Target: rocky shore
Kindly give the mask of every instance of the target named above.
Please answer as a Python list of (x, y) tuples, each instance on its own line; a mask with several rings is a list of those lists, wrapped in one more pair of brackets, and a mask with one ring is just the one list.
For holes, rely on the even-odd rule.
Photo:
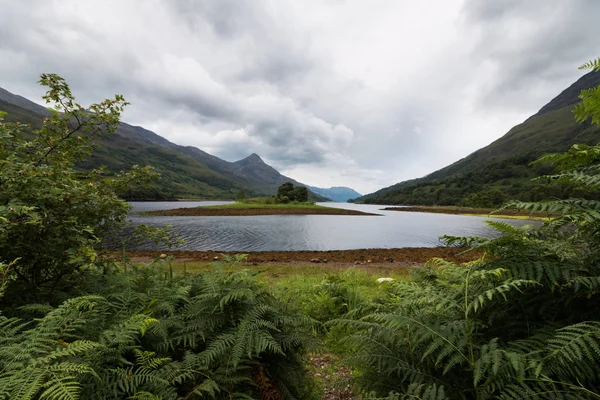
[(318, 264), (371, 265), (404, 266), (421, 265), (430, 259), (436, 257), (459, 263), (473, 260), (479, 257), (479, 253), (473, 251), (465, 252), (465, 249), (449, 247), (419, 248), (372, 249), (317, 251), (266, 251), (244, 252), (194, 251), (143, 251), (137, 250), (129, 251), (128, 255), (135, 260), (148, 260), (158, 257), (162, 254), (172, 255), (178, 261), (189, 261), (208, 262), (220, 260), (223, 254), (231, 255), (240, 254), (248, 254), (247, 261), (251, 263), (306, 264)]

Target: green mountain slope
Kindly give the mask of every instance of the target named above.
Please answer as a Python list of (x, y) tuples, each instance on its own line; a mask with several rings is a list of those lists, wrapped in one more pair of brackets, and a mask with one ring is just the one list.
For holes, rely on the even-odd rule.
[[(90, 158), (78, 166), (85, 171), (105, 166), (108, 173), (115, 173), (129, 168), (134, 165), (151, 165), (161, 174), (161, 178), (148, 186), (141, 186), (122, 195), (129, 199), (150, 199), (154, 200), (180, 198), (211, 199), (233, 199), (239, 191), (244, 191), (247, 196), (269, 196), (275, 194), (279, 186), (288, 181), (298, 185), (304, 185), (283, 175), (267, 164), (256, 154), (235, 162), (228, 162), (194, 147), (177, 145), (154, 133), (141, 127), (121, 123), (116, 133), (97, 142), (97, 146)], [(7, 112), (5, 119), (9, 121), (26, 123), (38, 128), (48, 112), (45, 108), (26, 99), (0, 88), (0, 110)], [(324, 197), (311, 193), (311, 200), (326, 201)]]
[(421, 178), (402, 182), (356, 199), (353, 201), (377, 204), (452, 205), (482, 207), (493, 207), (508, 199), (518, 199), (528, 201), (536, 201), (549, 198), (565, 198), (572, 194), (573, 187), (567, 185), (533, 183), (531, 179), (551, 171), (545, 165), (528, 166), (530, 162), (547, 153), (566, 151), (574, 143), (597, 144), (600, 140), (600, 128), (587, 123), (577, 124), (571, 110), (578, 101), (578, 96), (581, 90), (600, 85), (600, 72), (593, 72), (585, 75), (546, 105), (537, 113), (512, 129), (502, 137), (489, 145), (446, 167)]

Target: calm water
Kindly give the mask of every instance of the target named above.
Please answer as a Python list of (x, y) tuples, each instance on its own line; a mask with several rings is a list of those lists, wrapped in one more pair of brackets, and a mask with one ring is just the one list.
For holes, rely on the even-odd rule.
[[(223, 204), (228, 202), (131, 202), (133, 208), (131, 218), (135, 224), (141, 223), (158, 226), (172, 225), (174, 230), (186, 241), (181, 250), (256, 251), (279, 250), (339, 250), (365, 248), (434, 247), (440, 245), (439, 237), (445, 234), (461, 236), (477, 235), (482, 236), (492, 236), (496, 233), (483, 222), (490, 218), (407, 212), (381, 211), (385, 206), (375, 205), (361, 205), (345, 203), (321, 203), (325, 206), (358, 210), (382, 214), (382, 216), (277, 215), (266, 216), (220, 217), (149, 217), (136, 215), (135, 212), (165, 209)], [(530, 222), (518, 220), (501, 220), (516, 225), (523, 225)]]

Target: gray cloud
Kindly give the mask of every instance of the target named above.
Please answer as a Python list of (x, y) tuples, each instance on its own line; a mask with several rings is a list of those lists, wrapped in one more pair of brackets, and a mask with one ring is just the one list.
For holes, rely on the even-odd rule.
[(541, 0), (523, 1), (509, 0), (492, 2), (469, 0), (464, 7), (465, 26), (470, 30), (476, 27), (479, 34), (472, 55), (476, 59), (488, 65), (491, 76), (482, 93), (482, 99), (487, 104), (506, 107), (512, 104), (518, 107), (525, 105), (536, 105), (540, 107), (548, 100), (548, 96), (556, 95), (553, 83), (560, 82), (567, 85), (573, 82), (578, 76), (577, 66), (591, 58), (596, 57), (600, 49), (600, 45), (595, 38), (594, 28), (600, 15), (600, 2), (589, 0), (575, 0), (567, 2), (558, 0)]
[(305, 183), (323, 186), (346, 185), (366, 193), (402, 180), (421, 176), (450, 163), (487, 144), (536, 111), (578, 77), (577, 65), (600, 54), (594, 23), (600, 13), (600, 2), (577, 0), (566, 3), (558, 0), (437, 2), (398, 2), (349, 0), (336, 2), (252, 1), (116, 1), (20, 1), (0, 0), (0, 86), (30, 98), (39, 98), (42, 90), (34, 84), (41, 72), (57, 72), (66, 78), (83, 104), (121, 93), (134, 104), (124, 114), (125, 121), (149, 128), (179, 144), (193, 145), (232, 161), (256, 152), (278, 169)]

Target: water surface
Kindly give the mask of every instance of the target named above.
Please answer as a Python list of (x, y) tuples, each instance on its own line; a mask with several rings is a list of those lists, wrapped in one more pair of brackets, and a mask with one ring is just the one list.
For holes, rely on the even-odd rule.
[[(381, 214), (381, 216), (309, 215), (293, 215), (186, 217), (171, 216), (167, 217), (145, 216), (136, 215), (135, 212), (177, 208), (224, 204), (229, 202), (131, 202), (133, 208), (131, 218), (134, 224), (142, 223), (157, 226), (172, 225), (174, 231), (186, 241), (179, 250), (253, 251), (316, 250), (339, 250), (373, 248), (434, 247), (442, 244), (439, 239), (442, 235), (469, 236), (474, 235), (491, 237), (497, 234), (485, 224), (485, 220), (499, 220), (490, 218), (442, 214), (389, 211), (380, 210), (387, 206), (343, 203), (318, 203), (325, 206), (349, 209)], [(516, 225), (523, 225), (532, 221), (514, 220), (501, 220)]]

